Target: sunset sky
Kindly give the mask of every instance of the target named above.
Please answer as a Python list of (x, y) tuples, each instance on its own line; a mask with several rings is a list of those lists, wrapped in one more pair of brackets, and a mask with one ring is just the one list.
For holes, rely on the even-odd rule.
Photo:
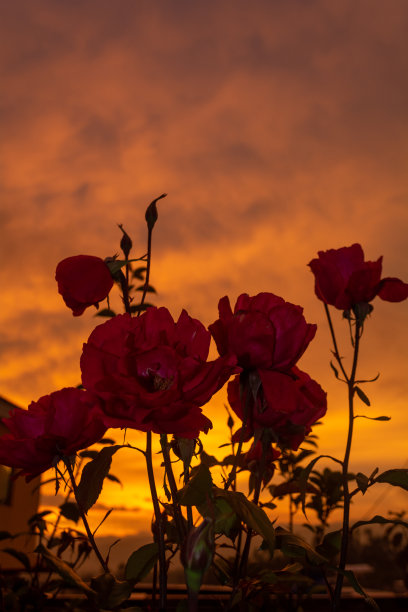
[[(318, 324), (317, 335), (299, 364), (328, 391), (329, 408), (319, 433), (321, 453), (342, 456), (346, 433), (346, 389), (335, 380), (328, 364), (331, 348), (322, 305), (314, 296), (313, 277), (307, 265), (318, 251), (361, 243), (369, 260), (384, 255), (383, 274), (408, 280), (407, 234), (408, 230), (408, 5), (406, 0), (308, 0), (156, 0), (37, 0), (0, 3), (0, 221), (1, 225), (0, 394), (23, 406), (56, 389), (80, 383), (79, 359), (83, 343), (99, 320), (91, 308), (75, 319), (57, 292), (54, 267), (65, 257), (81, 253), (105, 257), (118, 252), (121, 222), (133, 239), (135, 257), (146, 252), (145, 207), (164, 191), (153, 241), (152, 284), (159, 290), (154, 304), (167, 306), (176, 318), (183, 307), (207, 326), (216, 319), (219, 297), (269, 291), (303, 307), (307, 321)], [(373, 468), (408, 467), (407, 432), (408, 301), (395, 305), (377, 299), (364, 331), (360, 378), (369, 378), (381, 372), (379, 381), (364, 387), (372, 402), (372, 407), (358, 406), (358, 413), (392, 416), (390, 423), (357, 420), (351, 470), (370, 473)], [(132, 533), (145, 530), (151, 515), (150, 497), (143, 485), (144, 467), (138, 454), (122, 450), (114, 459), (114, 472), (122, 478), (125, 487), (110, 484), (99, 503), (99, 513), (115, 504), (122, 507), (104, 524), (104, 533)], [(406, 506), (407, 494), (380, 484), (353, 509), (355, 519), (362, 519), (381, 495), (387, 494), (372, 514)], [(204, 410), (215, 426), (204, 442), (208, 452), (223, 456), (217, 446), (226, 440), (225, 392), (220, 392)], [(347, 328), (339, 312), (333, 314), (343, 354), (350, 356)], [(51, 489), (42, 497), (45, 505), (55, 504)], [(143, 435), (135, 433), (132, 439), (144, 446)], [(112, 300), (117, 309), (120, 305), (117, 292)], [(283, 510), (277, 523), (288, 521)], [(112, 434), (120, 441), (122, 432)]]

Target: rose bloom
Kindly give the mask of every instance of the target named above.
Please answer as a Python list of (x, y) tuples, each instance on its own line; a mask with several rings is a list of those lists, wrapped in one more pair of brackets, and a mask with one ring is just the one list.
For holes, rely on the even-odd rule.
[(233, 313), (228, 297), (223, 297), (219, 303), (219, 319), (208, 327), (216, 343), (220, 355), (234, 353), (237, 357), (238, 365), (245, 369), (272, 369), (284, 371), (294, 366), (306, 349), (316, 332), (316, 325), (307, 324), (303, 315), (303, 309), (299, 306), (294, 305), (271, 293), (260, 293), (253, 297), (243, 294), (238, 297)]
[[(326, 394), (317, 382), (312, 379), (309, 375), (295, 367), (288, 373), (282, 373), (271, 370), (262, 370), (258, 372), (261, 382), (255, 405), (253, 401), (248, 401), (248, 414), (244, 440), (249, 440), (254, 433), (256, 429), (270, 428), (272, 438), (281, 446), (296, 450), (311, 430), (311, 426), (315, 423), (327, 412), (327, 399)], [(232, 409), (242, 421), (248, 388), (244, 390), (241, 403), (239, 385), (239, 376), (228, 384), (228, 399)], [(235, 435), (235, 439), (239, 439), (240, 429)]]
[(29, 405), (28, 410), (15, 410), (10, 417), (1, 421), (9, 431), (0, 438), (0, 463), (20, 470), (19, 475), (26, 475), (26, 480), (30, 480), (51, 467), (63, 456), (68, 457), (100, 440), (103, 436), (107, 429), (102, 420), (102, 414), (100, 408), (100, 400), (90, 393), (76, 388), (65, 388), (42, 397)]
[(110, 427), (127, 427), (158, 433), (167, 433), (187, 438), (197, 437), (200, 431), (207, 432), (212, 425), (210, 420), (202, 414), (200, 407), (209, 401), (212, 395), (221, 388), (231, 375), (239, 370), (235, 367), (236, 359), (230, 355), (207, 362), (211, 335), (200, 322), (191, 318), (184, 309), (176, 323), (167, 309), (150, 307), (142, 316), (133, 318), (127, 314), (116, 316), (95, 329), (84, 346), (81, 363), (83, 385), (104, 399), (105, 424)]
[(93, 305), (98, 308), (99, 302), (103, 301), (108, 295), (112, 287), (114, 282), (109, 269), (105, 262), (101, 258), (88, 255), (79, 255), (65, 258), (57, 265), (55, 278), (58, 284), (58, 291), (62, 296), (66, 304), (73, 312), (74, 317), (82, 314), (86, 308)]
[(399, 279), (387, 277), (381, 280), (382, 264), (382, 256), (375, 262), (364, 260), (364, 253), (360, 244), (353, 244), (352, 246), (318, 252), (318, 258), (312, 260), (309, 265), (315, 277), (315, 291), (318, 298), (327, 304), (332, 305), (341, 310), (349, 310), (355, 305), (361, 303), (369, 303), (378, 295), (381, 299), (392, 302), (399, 302), (408, 298), (408, 285)]

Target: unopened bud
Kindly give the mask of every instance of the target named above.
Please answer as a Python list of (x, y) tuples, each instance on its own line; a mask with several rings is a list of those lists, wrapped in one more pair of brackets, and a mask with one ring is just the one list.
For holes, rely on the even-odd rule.
[(206, 517), (200, 525), (190, 530), (183, 545), (181, 553), (181, 559), (184, 567), (187, 585), (190, 591), (198, 593), (205, 574), (211, 565), (214, 554), (214, 522), (212, 518)]
[(158, 200), (164, 198), (168, 194), (162, 194), (150, 203), (146, 210), (145, 217), (149, 231), (153, 231), (152, 230), (158, 218), (157, 206), (156, 204)]
[(122, 224), (118, 224), (118, 226), (121, 230), (123, 234), (122, 238), (120, 242), (120, 247), (126, 259), (128, 259), (129, 254), (132, 248), (132, 241), (130, 237), (127, 233), (123, 228)]

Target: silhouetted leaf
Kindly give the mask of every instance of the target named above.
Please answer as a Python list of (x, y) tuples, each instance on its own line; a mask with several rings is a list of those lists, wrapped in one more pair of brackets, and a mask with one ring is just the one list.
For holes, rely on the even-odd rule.
[(366, 394), (358, 387), (357, 386), (354, 388), (360, 400), (368, 406), (371, 406), (370, 401)]
[(144, 311), (148, 309), (149, 307), (153, 307), (153, 305), (149, 303), (145, 302), (143, 304), (131, 305), (130, 308), (130, 312), (133, 313)]
[(398, 519), (390, 519), (379, 515), (375, 515), (372, 519), (368, 520), (362, 520), (357, 522), (351, 526), (350, 530), (353, 530), (361, 526), (372, 524), (391, 524), (400, 525), (408, 528), (408, 522), (403, 521)]
[(153, 286), (149, 285), (148, 284), (147, 289), (145, 285), (143, 285), (141, 286), (136, 288), (136, 291), (138, 291), (142, 292), (146, 290), (146, 292), (151, 293), (157, 293), (156, 289)]
[(131, 554), (126, 564), (125, 573), (126, 580), (130, 580), (133, 584), (141, 581), (152, 569), (158, 559), (158, 543), (151, 543), (141, 547)]
[(108, 474), (111, 464), (113, 454), (122, 447), (120, 444), (103, 448), (99, 453), (97, 457), (86, 464), (82, 471), (82, 474), (77, 493), (78, 496), (77, 501), (85, 513), (94, 505), (98, 498), (102, 489), (104, 479)]
[(384, 472), (375, 478), (375, 482), (381, 482), (386, 483), (403, 488), (403, 489), (408, 490), (408, 469), (392, 469)]
[(146, 267), (139, 267), (132, 271), (132, 277), (140, 280), (144, 280), (144, 274), (146, 271)]
[(29, 573), (31, 570), (30, 562), (28, 556), (23, 552), (22, 551), (7, 547), (7, 548), (0, 549), (2, 553), (6, 553), (20, 562)]
[(62, 516), (76, 523), (78, 522), (80, 518), (80, 514), (78, 506), (75, 502), (66, 502), (59, 506), (60, 510)]
[(107, 317), (112, 318), (116, 316), (116, 313), (112, 310), (108, 308), (105, 308), (100, 310), (93, 316), (98, 317)]
[(364, 495), (369, 485), (369, 478), (365, 475), (360, 472), (356, 474), (356, 480), (358, 487), (363, 494)]
[(299, 482), (301, 494), (302, 507), (302, 511), (306, 518), (305, 505), (308, 480), (311, 473), (316, 462), (322, 458), (328, 458), (341, 465), (343, 465), (341, 461), (331, 456), (327, 455), (320, 455), (316, 457), (304, 468), (302, 470), (299, 477)]

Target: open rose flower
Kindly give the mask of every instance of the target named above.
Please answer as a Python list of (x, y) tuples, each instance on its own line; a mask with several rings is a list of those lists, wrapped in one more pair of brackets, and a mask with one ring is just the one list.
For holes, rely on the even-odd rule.
[[(269, 428), (273, 439), (280, 445), (296, 450), (311, 430), (311, 426), (315, 423), (327, 412), (327, 401), (326, 394), (317, 382), (311, 379), (309, 375), (295, 367), (288, 373), (283, 373), (270, 370), (262, 370), (258, 372), (261, 383), (255, 405), (252, 400), (248, 402), (249, 412), (245, 429), (245, 439), (248, 440), (254, 434), (255, 430)], [(239, 376), (228, 384), (228, 400), (233, 410), (242, 421), (244, 417), (244, 409), (248, 387), (244, 391), (244, 396), (241, 402), (239, 386)], [(238, 440), (240, 434), (237, 431), (235, 435)]]
[(114, 282), (109, 269), (105, 262), (99, 257), (87, 255), (79, 255), (65, 258), (57, 265), (55, 278), (58, 284), (58, 291), (62, 296), (66, 304), (73, 312), (74, 317), (82, 314), (86, 308), (93, 305), (98, 307), (99, 303), (107, 297), (112, 287)]
[(219, 390), (232, 374), (237, 372), (235, 357), (229, 355), (207, 363), (211, 335), (199, 321), (191, 318), (184, 309), (176, 323), (167, 309), (151, 307), (141, 317), (133, 318), (127, 314), (118, 316), (97, 327), (92, 333), (84, 346), (81, 360), (82, 380), (85, 387), (99, 395), (104, 400), (105, 422), (109, 427), (127, 427), (158, 433), (167, 433), (187, 438), (196, 438), (201, 430), (207, 432), (212, 425), (210, 420), (202, 414), (200, 407), (207, 403), (214, 393)]
[(303, 309), (299, 306), (294, 305), (271, 293), (260, 293), (253, 297), (243, 294), (238, 297), (233, 313), (227, 296), (219, 301), (219, 319), (208, 327), (216, 343), (220, 355), (231, 353), (236, 355), (239, 366), (245, 369), (273, 369), (283, 371), (288, 370), (295, 365), (306, 349), (316, 332), (316, 325), (307, 324), (303, 315)]
[(382, 265), (382, 256), (375, 262), (364, 260), (364, 253), (360, 244), (354, 244), (349, 247), (318, 252), (318, 258), (312, 260), (309, 265), (315, 277), (315, 291), (318, 298), (327, 304), (332, 305), (341, 310), (348, 310), (358, 304), (371, 302), (377, 295), (384, 300), (392, 302), (399, 302), (408, 298), (408, 285), (399, 279), (389, 277), (381, 279)]
[(90, 393), (76, 388), (65, 388), (45, 396), (29, 405), (28, 410), (15, 410), (10, 417), (1, 421), (9, 431), (0, 438), (0, 463), (20, 470), (20, 474), (25, 475), (28, 481), (51, 467), (63, 456), (68, 457), (100, 440), (106, 431), (106, 427), (103, 422), (99, 399)]

